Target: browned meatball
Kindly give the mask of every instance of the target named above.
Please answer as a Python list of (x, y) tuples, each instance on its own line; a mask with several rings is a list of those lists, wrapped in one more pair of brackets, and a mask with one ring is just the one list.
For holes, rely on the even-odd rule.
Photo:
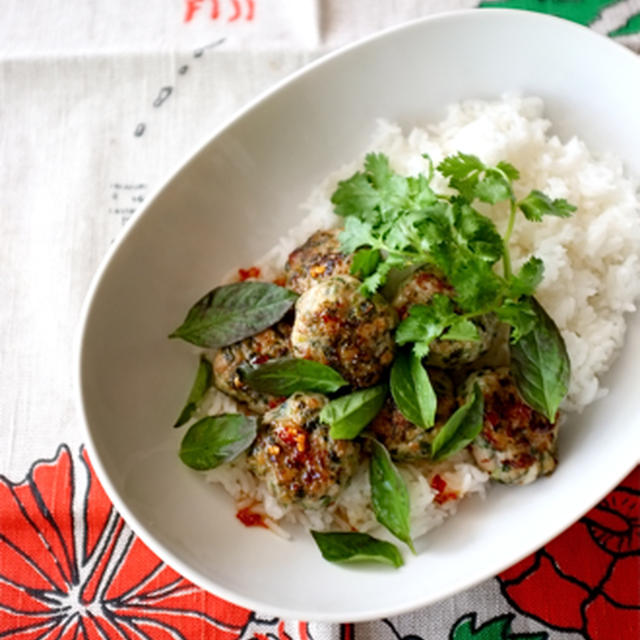
[(464, 387), (466, 397), (470, 394), (476, 382), (479, 386), (484, 398), (484, 419), (482, 431), (470, 446), (478, 467), (491, 474), (492, 479), (505, 483), (524, 484), (532, 482), (540, 475), (550, 474), (557, 465), (556, 451), (557, 421), (554, 425), (543, 415), (527, 405), (520, 396), (508, 368), (504, 367), (495, 370), (487, 369), (476, 372), (466, 380)]
[(352, 256), (344, 253), (340, 250), (339, 229), (331, 230), (321, 230), (314, 233), (306, 242), (291, 253), (285, 266), (285, 286), (300, 294), (304, 292), (317, 283), (335, 275), (344, 275), (349, 274), (352, 260)]
[[(447, 368), (458, 367), (474, 361), (488, 351), (498, 331), (499, 324), (494, 314), (488, 314), (472, 319), (478, 331), (479, 341), (468, 341), (437, 339), (431, 343), (427, 363), (432, 366)], [(432, 267), (426, 266), (419, 269), (409, 276), (400, 287), (393, 301), (393, 306), (398, 313), (401, 320), (407, 317), (412, 306), (418, 304), (427, 305), (436, 294), (442, 294), (453, 298), (454, 290), (446, 281), (442, 273)]]
[(253, 390), (243, 382), (239, 370), (242, 365), (256, 365), (261, 364), (273, 358), (285, 357), (290, 354), (290, 345), (291, 323), (287, 321), (281, 321), (275, 325), (255, 335), (218, 350), (214, 355), (213, 364), (214, 384), (221, 391), (247, 405), (249, 409), (257, 413), (263, 413), (277, 404), (280, 399), (270, 395)]
[(394, 343), (392, 332), (397, 322), (396, 313), (381, 296), (377, 295), (367, 298), (360, 292), (360, 281), (351, 276), (336, 276), (317, 284), (300, 296), (296, 303), (295, 320), (291, 337), (293, 356), (317, 361), (335, 368), (353, 386), (362, 388), (375, 385), (394, 358)]
[(325, 507), (332, 503), (356, 471), (359, 461), (360, 447), (357, 442), (346, 440), (334, 440), (330, 438), (328, 426), (320, 422), (319, 413), (328, 400), (320, 394), (295, 393), (282, 404), (264, 415), (261, 430), (249, 454), (248, 463), (250, 470), (264, 481), (269, 491), (282, 506), (299, 505), (307, 509), (315, 509)]
[(450, 378), (442, 371), (435, 369), (429, 369), (429, 376), (438, 400), (434, 427), (425, 429), (412, 423), (399, 411), (391, 395), (387, 400), (383, 408), (370, 425), (369, 429), (375, 436), (388, 450), (392, 458), (398, 461), (408, 461), (430, 457), (431, 444), (437, 434), (456, 408), (456, 402), (453, 384)]

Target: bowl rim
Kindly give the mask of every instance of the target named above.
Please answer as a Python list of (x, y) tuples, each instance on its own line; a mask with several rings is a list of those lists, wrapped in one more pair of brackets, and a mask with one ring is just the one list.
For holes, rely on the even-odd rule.
[[(537, 22), (543, 29), (545, 25), (562, 23), (564, 29), (581, 33), (599, 46), (607, 48), (635, 62), (640, 72), (640, 57), (624, 46), (582, 25), (559, 17), (528, 10), (487, 7), (452, 10), (407, 21), (381, 30), (340, 47), (303, 66), (260, 93), (226, 119), (184, 156), (182, 161), (165, 174), (142, 207), (136, 211), (108, 249), (91, 280), (81, 308), (73, 353), (74, 363), (74, 398), (90, 460), (98, 479), (117, 511), (135, 534), (159, 559), (200, 588), (233, 604), (263, 613), (289, 619), (331, 623), (363, 622), (407, 613), (440, 601), (464, 590), (469, 589), (519, 562), (540, 547), (528, 548), (515, 560), (511, 559), (469, 580), (460, 580), (437, 595), (420, 601), (412, 601), (403, 606), (394, 606), (374, 611), (356, 610), (337, 613), (330, 611), (310, 614), (297, 607), (282, 607), (270, 605), (218, 584), (178, 558), (157, 540), (154, 535), (134, 514), (114, 486), (94, 440), (85, 405), (83, 381), (84, 373), (84, 350), (87, 326), (96, 294), (109, 265), (140, 221), (154, 205), (178, 174), (203, 154), (214, 140), (274, 95), (300, 78), (344, 54), (407, 29), (420, 28), (425, 24), (461, 20), (493, 20), (497, 16), (510, 16), (515, 20)], [(588, 508), (567, 518), (548, 531), (541, 546), (556, 537), (609, 493), (640, 461), (640, 457), (637, 462), (619, 469), (619, 478), (609, 486), (604, 487)]]

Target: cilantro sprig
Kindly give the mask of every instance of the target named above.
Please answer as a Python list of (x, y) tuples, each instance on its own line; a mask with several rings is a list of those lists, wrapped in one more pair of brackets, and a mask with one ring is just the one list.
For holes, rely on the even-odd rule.
[[(455, 292), (453, 296), (435, 295), (429, 305), (414, 305), (396, 330), (398, 344), (412, 343), (415, 356), (426, 357), (433, 339), (478, 340), (473, 319), (491, 312), (511, 327), (510, 338), (513, 346), (537, 330), (541, 313), (533, 296), (544, 275), (544, 263), (533, 255), (514, 273), (509, 245), (519, 211), (528, 221), (541, 222), (546, 216), (569, 217), (576, 208), (564, 199), (554, 199), (535, 189), (518, 201), (512, 185), (521, 175), (513, 165), (503, 161), (489, 167), (474, 155), (460, 153), (444, 158), (435, 169), (448, 180), (450, 193), (437, 193), (432, 186), (434, 171), (430, 158), (428, 175), (402, 176), (392, 169), (386, 156), (380, 153), (366, 155), (364, 170), (339, 183), (332, 197), (336, 213), (345, 218), (344, 230), (340, 236), (342, 251), (355, 254), (351, 271), (363, 279), (362, 292), (369, 296), (386, 284), (390, 272), (430, 264), (442, 272)], [(562, 337), (553, 341), (553, 353), (530, 354), (528, 366), (545, 369), (547, 361), (556, 362), (558, 367), (569, 368), (566, 353), (558, 355)], [(509, 213), (505, 228), (501, 234), (491, 219), (475, 208), (478, 201), (492, 205), (507, 203)], [(549, 416), (554, 415), (558, 404), (550, 405), (542, 393), (538, 405), (528, 401)], [(568, 389), (563, 382), (563, 387), (553, 397), (563, 397)], [(526, 344), (551, 344), (547, 341), (531, 339)], [(542, 375), (539, 370), (531, 374), (538, 378)]]

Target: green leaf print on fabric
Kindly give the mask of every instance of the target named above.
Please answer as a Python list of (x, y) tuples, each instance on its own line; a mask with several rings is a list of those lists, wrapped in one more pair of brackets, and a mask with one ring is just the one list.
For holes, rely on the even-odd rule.
[(611, 37), (616, 37), (629, 35), (640, 34), (640, 12), (639, 12), (629, 18), (625, 24), (621, 27), (612, 31), (607, 34)]
[(530, 10), (549, 14), (564, 18), (587, 26), (596, 20), (604, 9), (625, 0), (585, 0), (578, 2), (574, 0), (486, 0), (479, 3), (479, 7), (495, 7)]
[(532, 633), (513, 633), (511, 630), (511, 624), (516, 615), (512, 614), (507, 614), (493, 618), (480, 626), (476, 626), (476, 612), (465, 615), (457, 621), (451, 631), (449, 638), (451, 640), (548, 640), (549, 636), (546, 632)]

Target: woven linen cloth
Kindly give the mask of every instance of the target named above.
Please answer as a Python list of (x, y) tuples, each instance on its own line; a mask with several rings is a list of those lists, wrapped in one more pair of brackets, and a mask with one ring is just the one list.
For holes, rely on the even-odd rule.
[(413, 0), (370, 3), (342, 0), (110, 0), (106, 1), (4, 0), (0, 15), (0, 296), (0, 421), (0, 636), (19, 640), (89, 638), (208, 638), (268, 640), (571, 639), (637, 638), (640, 634), (640, 473), (638, 469), (593, 510), (554, 541), (499, 576), (422, 610), (387, 620), (337, 625), (273, 618), (235, 606), (197, 588), (160, 561), (134, 535), (114, 509), (92, 473), (73, 400), (73, 348), (81, 304), (100, 259), (139, 206), (173, 169), (238, 108), (283, 77), (328, 51), (380, 29), (434, 13), (483, 6), (500, 6), (545, 11), (582, 23), (640, 53), (640, 0), (510, 0), (481, 3), (477, 0)]

